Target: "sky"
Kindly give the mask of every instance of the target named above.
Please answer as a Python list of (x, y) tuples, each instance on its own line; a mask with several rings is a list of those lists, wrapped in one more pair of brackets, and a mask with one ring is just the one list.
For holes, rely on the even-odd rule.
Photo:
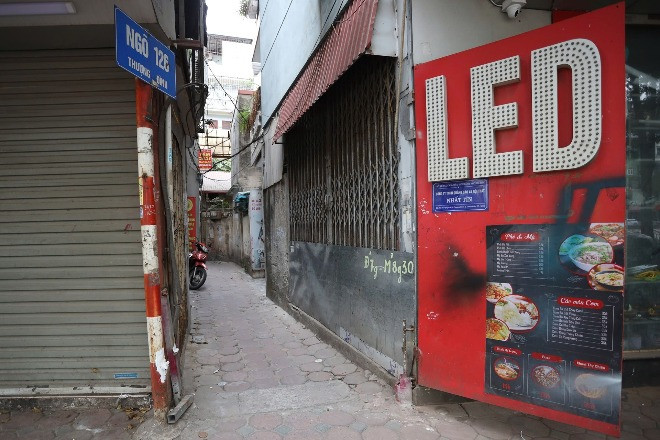
[(211, 34), (215, 34), (235, 36), (247, 38), (256, 38), (256, 21), (241, 16), (238, 12), (240, 0), (205, 0), (208, 8), (207, 17), (207, 32)]

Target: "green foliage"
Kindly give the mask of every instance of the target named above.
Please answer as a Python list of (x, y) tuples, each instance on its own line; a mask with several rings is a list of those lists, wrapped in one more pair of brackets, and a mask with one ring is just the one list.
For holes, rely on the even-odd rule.
[(229, 159), (224, 159), (214, 158), (213, 161), (213, 166), (212, 170), (217, 171), (231, 171), (231, 160)]
[(249, 131), (250, 127), (249, 121), (251, 115), (251, 111), (246, 109), (247, 110), (240, 110), (239, 113), (239, 126), (240, 132), (241, 134), (245, 134)]

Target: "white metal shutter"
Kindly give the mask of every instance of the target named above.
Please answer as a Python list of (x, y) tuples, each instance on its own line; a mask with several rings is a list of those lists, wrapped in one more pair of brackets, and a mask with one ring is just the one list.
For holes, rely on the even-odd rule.
[(149, 384), (149, 366), (141, 259), (134, 93), (133, 78), (115, 65), (114, 50), (61, 50), (57, 51), (0, 52), (0, 394), (10, 394), (9, 389), (46, 386), (52, 388), (93, 387), (114, 387)]

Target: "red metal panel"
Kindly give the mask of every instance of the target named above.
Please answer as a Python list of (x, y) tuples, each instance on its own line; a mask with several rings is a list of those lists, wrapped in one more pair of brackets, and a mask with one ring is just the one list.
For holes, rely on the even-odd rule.
[[(417, 147), (418, 260), (419, 384), (482, 401), (615, 435), (619, 433), (619, 426), (485, 392), (485, 319), (487, 308), (485, 284), (487, 264), (486, 247), (486, 225), (554, 224), (561, 215), (569, 215), (568, 222), (575, 222), (569, 212), (558, 212), (566, 188), (610, 178), (623, 180), (625, 176), (625, 137), (624, 4), (619, 4), (520, 35), (420, 65), (415, 68)], [(432, 184), (427, 181), (428, 160), (425, 80), (442, 75), (446, 77), (449, 158), (472, 157), (472, 128), (470, 68), (510, 57), (520, 55), (520, 81), (495, 88), (495, 104), (518, 103), (518, 126), (512, 129), (496, 130), (497, 152), (522, 150), (525, 173), (520, 175), (489, 178), (490, 204), (489, 211), (432, 213)], [(602, 65), (602, 142), (596, 157), (585, 166), (573, 170), (532, 173), (532, 116), (531, 51), (565, 41), (579, 38), (591, 40), (599, 49)], [(625, 187), (609, 188), (606, 197), (599, 197), (588, 221), (594, 222), (623, 222), (625, 210)], [(559, 72), (559, 145), (567, 145), (572, 138), (571, 115), (571, 75)], [(574, 201), (585, 197), (574, 190)]]
[(274, 139), (278, 138), (292, 127), (295, 123), (344, 72), (367, 50), (371, 41), (378, 0), (355, 0), (343, 13), (340, 20), (334, 23), (333, 27), (310, 60), (297, 81), (285, 97), (281, 107), (276, 133)]

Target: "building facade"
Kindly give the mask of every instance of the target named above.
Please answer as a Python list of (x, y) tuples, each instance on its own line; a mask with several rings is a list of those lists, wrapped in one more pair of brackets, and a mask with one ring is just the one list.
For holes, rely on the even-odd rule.
[[(285, 308), (317, 322), (393, 375), (413, 375), (418, 385), (574, 423), (612, 434), (617, 431), (617, 387), (654, 383), (658, 359), (657, 283), (655, 196), (657, 190), (653, 123), (657, 72), (642, 48), (655, 40), (657, 7), (647, 2), (580, 4), (554, 2), (551, 8), (543, 2), (431, 1), (352, 1), (298, 5), (274, 0), (260, 5), (259, 61), (262, 75), (261, 113), (252, 160), (263, 163), (267, 294)], [(533, 262), (541, 275), (506, 275), (500, 249), (513, 247), (513, 232), (549, 243), (538, 251), (546, 259)], [(590, 336), (571, 315), (582, 313), (579, 303), (593, 297), (604, 311), (601, 336), (609, 352), (583, 349)], [(526, 382), (513, 391), (508, 381), (498, 391), (495, 367), (505, 361), (521, 379), (552, 369), (560, 379), (557, 396)], [(582, 381), (602, 378), (606, 371), (617, 385), (601, 395), (603, 404), (584, 400)], [(529, 307), (530, 326), (516, 325), (501, 310), (511, 302)], [(544, 144), (553, 155), (584, 149), (570, 166), (537, 153)], [(542, 62), (541, 56), (566, 46), (584, 47), (585, 52), (565, 54)], [(583, 264), (578, 253), (584, 249), (605, 252), (596, 262)], [(540, 289), (560, 303), (559, 309), (535, 296)], [(499, 337), (483, 337), (495, 324), (503, 329)], [(560, 329), (568, 312), (568, 330)], [(487, 297), (494, 292), (509, 299)]]
[[(96, 2), (68, 2), (59, 14), (35, 15), (17, 5), (11, 16), (0, 16), (0, 31), (4, 42), (0, 50), (0, 96), (4, 105), (0, 125), (0, 196), (3, 213), (0, 228), (2, 239), (0, 282), (2, 357), (0, 364), (0, 394), (6, 399), (57, 396), (150, 396), (152, 379), (145, 309), (143, 250), (140, 232), (144, 191), (138, 180), (138, 149), (136, 145), (136, 79), (118, 66), (115, 57), (114, 3), (176, 53), (176, 100), (166, 100), (164, 94), (154, 90), (145, 105), (153, 128), (159, 250), (155, 250), (162, 290), (168, 294), (162, 308), (170, 323), (166, 330), (168, 350), (184, 346), (188, 327), (186, 237), (186, 196), (196, 192), (198, 175), (189, 153), (196, 141), (206, 93), (198, 48), (205, 43), (204, 3), (164, 1)], [(162, 373), (170, 385), (167, 366)]]

